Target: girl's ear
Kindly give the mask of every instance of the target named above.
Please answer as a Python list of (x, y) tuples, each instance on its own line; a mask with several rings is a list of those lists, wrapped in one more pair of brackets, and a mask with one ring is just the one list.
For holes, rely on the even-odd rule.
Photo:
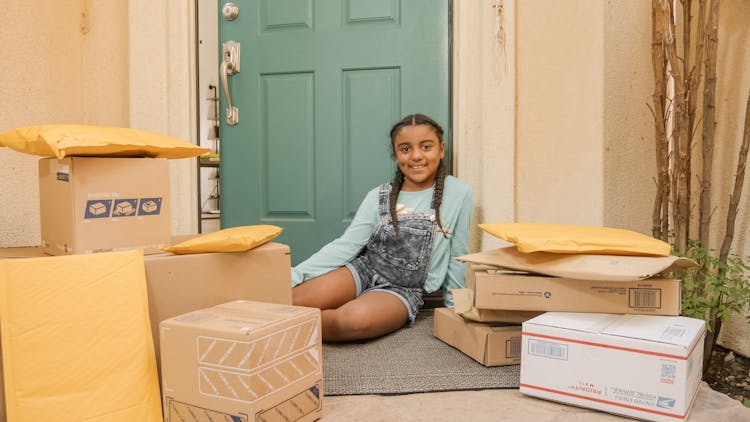
[(445, 154), (445, 143), (446, 142), (442, 141), (440, 143), (439, 149), (440, 147), (440, 158), (443, 159)]

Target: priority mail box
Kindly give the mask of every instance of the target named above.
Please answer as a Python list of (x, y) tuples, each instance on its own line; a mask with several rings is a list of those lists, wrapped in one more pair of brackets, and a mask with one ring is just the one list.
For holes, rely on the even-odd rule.
[(322, 355), (320, 309), (249, 301), (234, 301), (222, 305), (192, 312), (163, 321), (161, 327), (162, 390), (165, 422), (188, 421), (192, 422), (225, 421), (312, 421), (321, 417), (323, 396), (322, 379)]
[(89, 253), (130, 249), (160, 248), (169, 244), (171, 232), (169, 200), (169, 167), (166, 159), (149, 158), (71, 157), (61, 159), (47, 158), (39, 160), (40, 209), (42, 246), (45, 252), (54, 255)]
[(474, 291), (473, 307), (479, 309), (542, 311), (597, 312), (663, 315), (680, 315), (680, 281), (667, 276), (672, 272), (697, 266), (694, 260), (678, 257), (659, 257), (565, 254), (543, 252), (521, 253), (512, 246), (463, 256), (456, 259), (469, 263), (465, 287)]
[(603, 281), (583, 280), (544, 276), (490, 269), (485, 269), (472, 272), (471, 281), (467, 278), (466, 285), (472, 285), (475, 292), (474, 307), (481, 309), (491, 309), (537, 311), (596, 312), (667, 315), (680, 315), (680, 281), (675, 279), (649, 279), (637, 281)]
[(701, 381), (705, 330), (705, 321), (677, 316), (622, 315), (589, 313), (563, 313), (549, 312), (523, 323), (520, 392), (532, 396), (652, 421), (686, 420)]
[(502, 325), (467, 321), (450, 308), (436, 308), (434, 314), (434, 336), (448, 344), (458, 349), (478, 362), (488, 367), (497, 366), (519, 364), (521, 356), (521, 324), (506, 324)]
[(273, 241), (244, 252), (206, 253), (178, 255), (167, 253), (147, 255), (144, 259), (149, 299), (149, 310), (157, 356), (159, 352), (159, 323), (164, 320), (193, 311), (236, 300), (249, 300), (290, 305), (292, 302), (290, 252), (289, 246)]

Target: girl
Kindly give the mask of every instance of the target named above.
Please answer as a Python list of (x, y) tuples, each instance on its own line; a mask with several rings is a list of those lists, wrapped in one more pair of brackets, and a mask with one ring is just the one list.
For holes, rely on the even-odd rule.
[(470, 219), (473, 209), (473, 193), (466, 183), (446, 174), (442, 160), (445, 152), (442, 128), (429, 117), (420, 114), (408, 115), (392, 127), (390, 134), (392, 155), (398, 166), (394, 180), (370, 191), (363, 200), (355, 216), (344, 234), (292, 269), (293, 305), (316, 307), (322, 310), (322, 333), (324, 341), (347, 341), (377, 337), (393, 331), (408, 323), (412, 325), (423, 303), (422, 294), (444, 288), (444, 304), (452, 308), (452, 298), (448, 290), (464, 286), (465, 264), (452, 259), (468, 253)]

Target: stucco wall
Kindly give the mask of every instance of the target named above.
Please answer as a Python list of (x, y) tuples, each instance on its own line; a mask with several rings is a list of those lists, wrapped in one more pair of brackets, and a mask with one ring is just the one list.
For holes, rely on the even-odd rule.
[[(194, 138), (193, 118), (194, 100), (192, 55), (191, 48), (194, 38), (191, 28), (194, 11), (180, 0), (145, 1), (65, 0), (50, 2), (43, 7), (31, 7), (28, 3), (4, 0), (0, 4), (0, 45), (4, 46), (0, 71), (0, 132), (27, 125), (70, 123), (132, 127), (170, 135), (189, 141)], [(0, 247), (39, 245), (40, 235), (37, 164), (39, 157), (19, 153), (0, 147), (0, 216)], [(172, 230), (174, 234), (193, 233), (197, 231), (196, 169), (194, 160), (184, 159), (170, 162), (172, 213)]]
[[(123, 36), (117, 19), (111, 16), (111, 26), (94, 22), (97, 17), (84, 13), (84, 2), (80, 0), (65, 0), (50, 2), (43, 7), (32, 7), (26, 2), (5, 0), (0, 3), (0, 43), (3, 49), (0, 73), (0, 132), (26, 125), (77, 122), (96, 122), (103, 114), (93, 112), (97, 109), (106, 110), (110, 104), (116, 104), (113, 114), (105, 113), (111, 123), (124, 123), (128, 115), (122, 115), (123, 90), (120, 84), (125, 71), (107, 63), (107, 71), (100, 74), (90, 66), (91, 55), (87, 54), (86, 48), (100, 45), (110, 39), (116, 47)], [(36, 245), (40, 243), (37, 163), (38, 157), (17, 153), (6, 148), (0, 148), (0, 213), (2, 220), (0, 227), (0, 246), (17, 246)], [(103, 74), (111, 78), (110, 83), (103, 83)], [(100, 55), (105, 58), (112, 56), (105, 51)], [(90, 79), (91, 89), (84, 88)], [(118, 3), (111, 8), (118, 12)], [(92, 120), (86, 120), (89, 113)]]

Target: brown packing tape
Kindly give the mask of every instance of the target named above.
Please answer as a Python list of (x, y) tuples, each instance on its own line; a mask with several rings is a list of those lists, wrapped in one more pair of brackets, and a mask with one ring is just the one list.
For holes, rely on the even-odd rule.
[(457, 260), (474, 264), (486, 265), (553, 276), (583, 280), (626, 281), (635, 281), (653, 277), (660, 274), (697, 267), (698, 263), (687, 258), (674, 256), (660, 257), (627, 256), (619, 255), (565, 254), (544, 252), (522, 253), (513, 246), (456, 257)]

